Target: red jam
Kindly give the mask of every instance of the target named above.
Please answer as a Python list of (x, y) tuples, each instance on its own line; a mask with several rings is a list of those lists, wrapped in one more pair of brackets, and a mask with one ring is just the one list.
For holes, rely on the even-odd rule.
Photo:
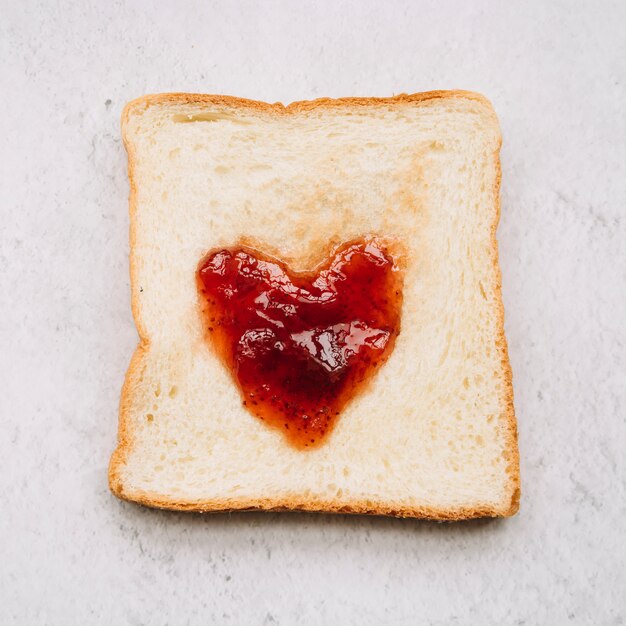
[(384, 244), (375, 238), (350, 242), (341, 246), (330, 259), (312, 272), (293, 272), (283, 263), (248, 247), (240, 246), (212, 251), (200, 262), (197, 276), (206, 326), (220, 356), (239, 384), (244, 404), (250, 412), (270, 425), (283, 430), (289, 441), (299, 448), (311, 447), (320, 442), (330, 431), (337, 417), (358, 389), (389, 357), (399, 332), (402, 295), (401, 274)]

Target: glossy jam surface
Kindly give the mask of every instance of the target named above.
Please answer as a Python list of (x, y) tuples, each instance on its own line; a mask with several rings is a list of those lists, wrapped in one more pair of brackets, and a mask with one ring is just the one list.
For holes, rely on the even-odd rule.
[(385, 245), (375, 238), (350, 242), (337, 249), (333, 256), (313, 272), (293, 272), (284, 263), (244, 246), (214, 250), (201, 261), (197, 275), (206, 329), (219, 354), (239, 385), (244, 404), (250, 412), (271, 426), (281, 429), (291, 443), (300, 448), (316, 446), (329, 433), (342, 410), (362, 386), (390, 355), (399, 332), (402, 295), (401, 275)]

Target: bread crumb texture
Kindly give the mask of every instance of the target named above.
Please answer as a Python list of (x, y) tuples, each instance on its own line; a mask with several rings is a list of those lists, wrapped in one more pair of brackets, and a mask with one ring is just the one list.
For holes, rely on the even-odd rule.
[[(292, 509), (383, 514), (444, 519), (511, 515), (518, 509), (519, 470), (511, 375), (505, 340), (495, 232), (499, 216), (499, 124), (488, 101), (469, 92), (435, 92), (386, 99), (340, 99), (295, 103), (287, 107), (218, 96), (170, 94), (140, 98), (127, 105), (123, 117), (123, 135), (129, 155), (132, 305), (141, 341), (129, 368), (121, 398), (119, 443), (110, 464), (110, 486), (117, 496), (152, 506), (205, 511), (240, 509)], [(235, 384), (204, 337), (195, 280), (196, 265), (209, 249), (248, 239), (299, 269), (312, 269), (331, 246), (369, 233), (401, 241), (405, 274), (401, 332), (389, 360), (363, 392), (347, 406), (324, 446), (304, 452), (289, 445), (279, 431), (268, 428), (244, 409)]]

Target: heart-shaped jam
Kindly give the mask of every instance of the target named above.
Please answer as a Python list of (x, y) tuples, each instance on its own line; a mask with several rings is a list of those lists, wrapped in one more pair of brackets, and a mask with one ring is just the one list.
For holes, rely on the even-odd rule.
[(402, 278), (387, 246), (376, 237), (347, 243), (338, 248), (332, 257), (312, 272), (293, 272), (283, 263), (246, 246), (213, 250), (199, 264), (197, 278), (207, 330), (221, 357), (239, 385), (245, 406), (256, 416), (272, 426), (282, 429), (290, 442), (299, 448), (315, 446), (330, 431), (338, 415), (358, 390), (389, 357), (400, 328), (400, 313), (402, 297)]

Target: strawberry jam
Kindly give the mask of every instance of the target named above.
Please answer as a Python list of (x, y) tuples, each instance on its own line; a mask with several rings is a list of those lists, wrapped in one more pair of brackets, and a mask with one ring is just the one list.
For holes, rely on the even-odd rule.
[(402, 282), (400, 273), (386, 246), (379, 239), (364, 239), (343, 244), (332, 257), (312, 272), (293, 272), (284, 263), (245, 246), (213, 250), (199, 264), (197, 277), (206, 328), (221, 358), (239, 385), (244, 404), (250, 412), (271, 426), (281, 429), (292, 444), (299, 448), (311, 447), (319, 443), (330, 431), (337, 417), (359, 388), (389, 357), (399, 332)]

